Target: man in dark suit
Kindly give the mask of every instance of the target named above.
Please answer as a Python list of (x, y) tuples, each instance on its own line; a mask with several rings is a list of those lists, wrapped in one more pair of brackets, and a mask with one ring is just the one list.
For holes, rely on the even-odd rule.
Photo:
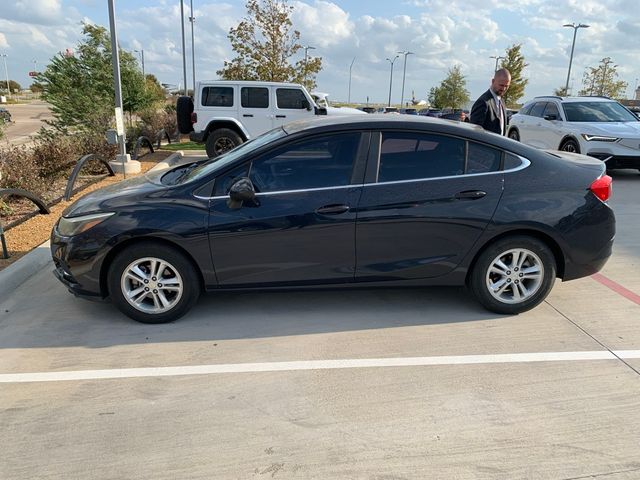
[(472, 108), (470, 115), (470, 122), (481, 126), (486, 130), (502, 135), (506, 135), (507, 121), (506, 109), (502, 97), (509, 87), (511, 80), (510, 72), (506, 69), (502, 68), (495, 72), (490, 88), (481, 96), (477, 99)]

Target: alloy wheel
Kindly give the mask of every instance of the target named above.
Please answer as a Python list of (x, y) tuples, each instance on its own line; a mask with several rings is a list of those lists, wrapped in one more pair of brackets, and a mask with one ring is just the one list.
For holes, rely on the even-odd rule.
[(495, 257), (487, 271), (485, 280), (487, 288), (492, 297), (503, 303), (510, 304), (518, 304), (530, 299), (539, 290), (544, 278), (544, 267), (540, 258), (532, 251), (522, 248), (508, 250)]
[(126, 267), (121, 276), (121, 287), (122, 293), (127, 302), (136, 309), (144, 313), (159, 314), (166, 312), (175, 307), (183, 295), (184, 285), (181, 275), (173, 265), (163, 259), (152, 257), (146, 257), (135, 260)]

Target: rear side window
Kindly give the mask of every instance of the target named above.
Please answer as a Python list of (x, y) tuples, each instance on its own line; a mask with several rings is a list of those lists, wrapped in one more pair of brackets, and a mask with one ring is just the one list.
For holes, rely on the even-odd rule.
[(522, 164), (522, 160), (517, 156), (511, 153), (506, 153), (505, 156), (504, 167), (504, 171), (514, 169), (520, 167)]
[(541, 117), (543, 116), (543, 112), (546, 106), (546, 102), (539, 102), (534, 105), (530, 111), (529, 115), (537, 117)]
[(378, 181), (383, 182), (430, 178), (460, 175), (464, 173), (465, 153), (465, 142), (461, 139), (451, 137), (422, 133), (383, 132), (378, 175)]
[(225, 107), (233, 107), (233, 87), (204, 87), (202, 91), (201, 102), (202, 106)]
[(243, 87), (241, 90), (241, 106), (244, 108), (269, 108), (269, 88), (253, 87)]
[(502, 154), (500, 150), (480, 144), (469, 142), (468, 146), (467, 169), (466, 173), (468, 174), (492, 172), (500, 170), (500, 166)]
[(277, 103), (277, 107), (281, 109), (306, 109), (308, 100), (300, 89), (284, 88), (278, 88), (276, 91)]

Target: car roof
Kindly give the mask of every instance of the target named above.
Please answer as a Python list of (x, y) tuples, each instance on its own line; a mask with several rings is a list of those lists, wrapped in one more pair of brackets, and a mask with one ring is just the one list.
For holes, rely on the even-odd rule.
[(271, 86), (292, 87), (296, 87), (298, 88), (302, 86), (296, 83), (284, 82), (253, 81), (243, 80), (245, 81), (227, 80), (203, 80), (198, 82), (200, 86), (221, 85), (226, 85), (230, 86), (234, 85), (249, 86), (254, 86), (258, 85), (263, 86)]
[(568, 97), (554, 96), (538, 96), (530, 101), (540, 101), (547, 100), (551, 99), (558, 100), (564, 103), (571, 103), (588, 101), (591, 102), (614, 102), (616, 101), (608, 97), (600, 96), (572, 96)]

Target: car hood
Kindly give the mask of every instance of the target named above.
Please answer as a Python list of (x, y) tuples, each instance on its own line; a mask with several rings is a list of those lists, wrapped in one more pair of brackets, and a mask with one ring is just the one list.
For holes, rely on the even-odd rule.
[(614, 136), (620, 138), (640, 138), (640, 121), (636, 122), (570, 122), (576, 129), (580, 130), (580, 133), (601, 135), (608, 136)]
[(131, 203), (135, 199), (157, 191), (166, 190), (167, 186), (163, 185), (160, 181), (161, 176), (166, 173), (166, 170), (151, 172), (116, 183), (86, 194), (64, 210), (61, 216), (68, 217), (72, 217), (95, 212), (105, 211), (116, 206)]
[(357, 109), (349, 107), (326, 107), (328, 115), (367, 115), (367, 113)]

